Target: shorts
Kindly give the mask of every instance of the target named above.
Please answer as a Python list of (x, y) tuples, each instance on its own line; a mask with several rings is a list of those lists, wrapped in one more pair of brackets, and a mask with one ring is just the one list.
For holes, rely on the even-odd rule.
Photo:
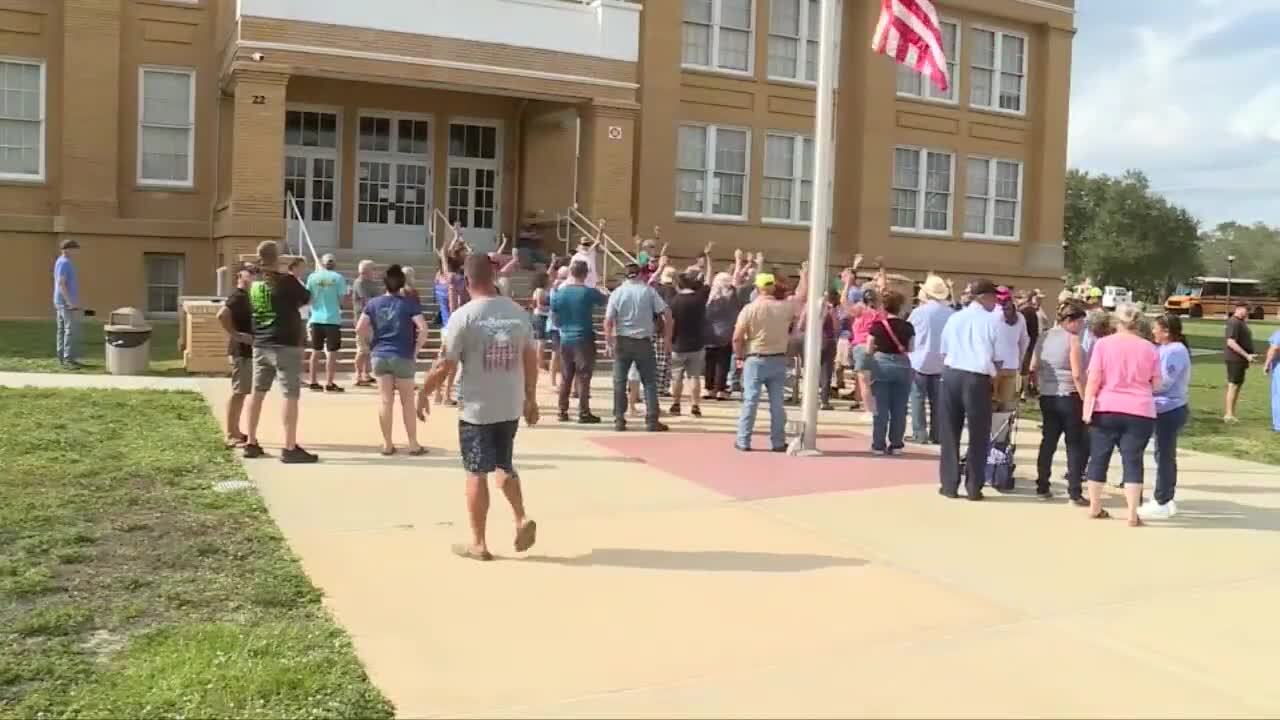
[(392, 376), (397, 379), (414, 379), (416, 372), (416, 365), (411, 359), (390, 355), (385, 356), (375, 356), (372, 360), (372, 373), (375, 377)]
[(843, 337), (838, 340), (836, 348), (836, 367), (841, 368), (848, 367), (851, 360), (851, 344), (849, 339)]
[(230, 359), (231, 375), (231, 386), (233, 395), (247, 395), (251, 393), (253, 388), (253, 356), (241, 357), (233, 355)]
[(1246, 378), (1249, 365), (1242, 360), (1238, 362), (1232, 361), (1226, 361), (1226, 367), (1227, 383), (1242, 387)]
[(540, 341), (545, 341), (548, 337), (548, 330), (547, 328), (548, 316), (540, 314), (534, 314), (532, 319), (533, 331), (533, 339)]
[(311, 350), (318, 351), (326, 349), (330, 352), (337, 352), (341, 347), (341, 329), (340, 325), (316, 324), (310, 324)]
[(1016, 406), (1016, 402), (1018, 374), (1015, 370), (1008, 370), (1000, 369), (994, 379), (992, 399), (995, 411), (1006, 411)]
[(514, 439), (518, 429), (518, 419), (490, 424), (473, 424), (459, 420), (459, 437), (460, 451), (464, 468), (469, 474), (487, 474), (499, 469), (514, 475), (513, 458)]
[(691, 352), (673, 352), (671, 356), (671, 367), (674, 377), (699, 378), (705, 376), (705, 349)]
[(873, 359), (868, 355), (866, 345), (861, 343), (852, 346), (852, 366), (856, 372), (870, 372)]
[(303, 349), (299, 347), (267, 346), (255, 346), (253, 352), (253, 388), (255, 393), (264, 393), (269, 392), (278, 374), (284, 398), (295, 399), (300, 396), (303, 359)]
[(357, 332), (356, 339), (357, 355), (367, 355), (371, 349), (369, 343), (369, 341), (362, 337)]
[(558, 351), (560, 347), (560, 333), (558, 329), (549, 329), (546, 334), (546, 339), (548, 340), (553, 351)]

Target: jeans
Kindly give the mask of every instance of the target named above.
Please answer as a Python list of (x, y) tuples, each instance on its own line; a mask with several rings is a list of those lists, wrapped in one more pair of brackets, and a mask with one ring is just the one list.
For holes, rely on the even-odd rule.
[(739, 372), (737, 366), (737, 355), (730, 350), (728, 370), (726, 381), (726, 387), (727, 391), (732, 392), (734, 388), (740, 381)]
[(835, 363), (836, 348), (833, 344), (832, 346), (823, 346), (821, 350), (820, 363), (820, 400), (823, 405), (827, 404), (830, 400)]
[(1106, 482), (1108, 470), (1113, 451), (1118, 447), (1121, 453), (1124, 484), (1143, 484), (1144, 467), (1143, 456), (1154, 431), (1155, 419), (1121, 413), (1095, 412), (1090, 427), (1090, 455), (1087, 474), (1090, 482)]
[(1187, 422), (1189, 415), (1189, 408), (1185, 405), (1158, 415), (1155, 421), (1154, 436), (1154, 453), (1157, 466), (1154, 498), (1157, 504), (1164, 505), (1174, 499), (1177, 477), (1177, 438)]
[(783, 356), (762, 357), (750, 356), (745, 359), (742, 371), (743, 400), (737, 425), (737, 446), (749, 450), (762, 386), (768, 390), (770, 416), (770, 433), (771, 449), (783, 448), (786, 444), (785, 427), (784, 387), (787, 373), (787, 359)]
[(1039, 450), (1037, 466), (1037, 492), (1042, 493), (1049, 491), (1053, 460), (1060, 439), (1065, 439), (1067, 459), (1067, 473), (1066, 478), (1069, 498), (1076, 499), (1082, 497), (1082, 481), (1088, 456), (1089, 448), (1085, 438), (1087, 430), (1082, 420), (1083, 404), (1079, 395), (1074, 393), (1067, 396), (1040, 396), (1039, 401), (1042, 417), (1042, 438)]
[(579, 415), (590, 415), (590, 388), (596, 357), (596, 347), (593, 335), (589, 332), (583, 340), (561, 344), (561, 383), (559, 389), (559, 412), (568, 413), (571, 391), (576, 381), (578, 393)]
[(731, 388), (728, 378), (733, 366), (731, 346), (711, 346), (706, 348), (705, 387), (707, 393), (718, 391), (728, 392)]
[(66, 364), (77, 361), (79, 354), (79, 341), (81, 317), (80, 311), (57, 306), (56, 311), (57, 316), (56, 345), (57, 358), (61, 363)]
[(902, 449), (906, 425), (906, 416), (913, 371), (906, 356), (902, 354), (877, 353), (873, 367), (871, 388), (875, 401), (875, 412), (873, 417), (872, 450), (879, 452)]
[(940, 451), (940, 482), (942, 491), (949, 494), (958, 492), (961, 460), (959, 452), (962, 429), (968, 422), (969, 436), (966, 464), (966, 491), (972, 497), (978, 496), (984, 483), (992, 421), (992, 398), (993, 380), (990, 376), (948, 368), (943, 373), (940, 389), (940, 424), (939, 429)]
[[(912, 434), (916, 442), (938, 443), (938, 406), (941, 375), (927, 375), (916, 372), (914, 377), (910, 399)], [(924, 414), (926, 401), (928, 406), (928, 415)]]
[(651, 427), (658, 422), (658, 402), (657, 367), (653, 341), (649, 338), (634, 338), (619, 336), (616, 340), (616, 348), (613, 370), (614, 402), (613, 413), (616, 421), (624, 422), (627, 403), (627, 387), (628, 375), (632, 366), (636, 366), (643, 388), (646, 405), (646, 421)]

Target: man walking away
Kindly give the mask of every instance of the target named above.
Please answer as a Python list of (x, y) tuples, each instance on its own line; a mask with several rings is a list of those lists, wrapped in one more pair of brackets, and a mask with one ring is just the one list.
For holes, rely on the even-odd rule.
[(228, 339), (228, 353), (231, 371), (231, 396), (228, 402), (225, 422), (227, 447), (244, 444), (249, 437), (240, 431), (240, 420), (245, 399), (252, 391), (253, 367), (253, 333), (252, 310), (248, 291), (258, 274), (257, 266), (246, 263), (241, 265), (236, 276), (236, 288), (227, 298), (216, 316)]
[(53, 302), (57, 316), (56, 339), (56, 349), (58, 361), (65, 369), (78, 370), (83, 367), (78, 361), (78, 348), (81, 319), (77, 274), (71, 258), (80, 247), (78, 242), (72, 238), (61, 241), (60, 254), (54, 265), (53, 278)]
[(590, 386), (596, 359), (596, 348), (593, 324), (593, 309), (607, 302), (607, 295), (595, 287), (586, 284), (590, 269), (586, 262), (576, 259), (570, 266), (570, 280), (558, 290), (551, 304), (551, 313), (560, 332), (561, 376), (558, 401), (559, 421), (568, 422), (570, 394), (576, 383), (579, 405), (578, 422), (582, 424), (598, 424), (601, 419), (590, 412)]
[(999, 286), (996, 297), (997, 306), (993, 313), (998, 319), (997, 359), (1000, 365), (993, 392), (994, 408), (999, 411), (1010, 411), (1016, 408), (1019, 375), (1025, 353), (1031, 347), (1025, 321), (1015, 307), (1010, 289), (1004, 286)]
[(651, 432), (666, 432), (669, 428), (659, 421), (657, 365), (653, 339), (655, 335), (655, 318), (661, 317), (666, 344), (669, 348), (673, 327), (672, 312), (656, 291), (641, 279), (639, 265), (632, 263), (625, 267), (626, 281), (610, 295), (606, 309), (604, 328), (606, 339), (614, 357), (613, 369), (614, 411), (615, 431), (626, 431), (627, 384), (630, 368), (635, 365), (643, 386), (646, 405), (646, 429)]
[(393, 413), (396, 396), (400, 398), (403, 419), (411, 457), (425, 455), (427, 451), (418, 443), (414, 386), (417, 359), (427, 338), (427, 326), (420, 306), (414, 298), (400, 295), (406, 280), (401, 266), (392, 264), (384, 275), (385, 294), (370, 300), (365, 306), (357, 322), (356, 333), (371, 348), (373, 373), (378, 379), (380, 398), (379, 422), (384, 441), (381, 455), (392, 456), (396, 451), (393, 441)]
[(762, 387), (768, 390), (770, 410), (770, 439), (772, 452), (786, 452), (784, 390), (787, 370), (786, 355), (790, 332), (795, 317), (794, 304), (777, 298), (775, 280), (773, 274), (759, 273), (755, 281), (758, 291), (755, 299), (741, 311), (735, 328), (733, 344), (735, 356), (741, 366), (743, 390), (743, 401), (737, 424), (736, 450), (751, 451), (751, 441)]
[[(357, 320), (363, 315), (365, 306), (372, 300), (380, 296), (384, 287), (373, 278), (373, 260), (366, 259), (359, 262), (357, 277), (352, 285), (352, 291), (354, 316)], [(368, 343), (357, 333), (357, 351), (355, 359), (356, 386), (364, 387), (374, 385), (371, 366), (371, 349)]]
[(516, 527), (515, 552), (526, 552), (536, 541), (536, 523), (526, 516), (519, 477), (513, 465), (514, 441), (521, 415), (531, 427), (540, 417), (536, 400), (538, 360), (532, 339), (532, 329), (527, 311), (507, 297), (499, 295), (495, 284), (495, 269), (487, 256), (475, 253), (465, 260), (465, 274), (472, 299), (451, 316), (445, 335), (443, 355), (428, 374), (418, 399), (418, 417), (424, 421), (429, 411), (429, 398), (454, 370), (461, 366), (459, 437), (460, 450), (467, 479), (467, 504), (472, 534), (471, 543), (453, 545), (454, 553), (465, 558), (486, 561), (494, 559), (487, 546), (486, 531), (489, 503), (488, 474), (497, 472), (497, 483), (513, 509)]
[(1226, 322), (1224, 355), (1228, 383), (1226, 391), (1224, 422), (1237, 423), (1236, 411), (1240, 391), (1245, 381), (1249, 367), (1256, 359), (1255, 349), (1251, 329), (1248, 325), (1248, 317), (1249, 307), (1246, 301), (1236, 302), (1231, 315)]
[(265, 396), (278, 376), (284, 398), (283, 422), (284, 430), (284, 449), (280, 457), (281, 462), (289, 464), (315, 463), (318, 458), (297, 444), (297, 431), (302, 373), (304, 334), (300, 311), (310, 300), (310, 294), (293, 274), (278, 272), (279, 250), (275, 241), (264, 241), (257, 248), (261, 278), (253, 282), (249, 289), (254, 334), (253, 355), (253, 394), (250, 400), (248, 437), (244, 450), (244, 457), (252, 459), (264, 455), (257, 433)]
[(944, 364), (944, 359), (941, 348), (943, 330), (954, 312), (950, 305), (950, 289), (941, 277), (932, 274), (926, 279), (921, 290), (922, 304), (913, 310), (908, 319), (915, 330), (915, 345), (909, 357), (914, 373), (914, 391), (911, 396), (912, 437), (915, 442), (937, 444), (939, 440), (939, 393)]
[[(306, 287), (311, 297), (311, 314), (309, 323), (312, 353), (309, 366), (309, 388), (314, 391), (343, 392), (342, 388), (335, 383), (335, 378), (338, 353), (341, 348), (341, 299), (348, 294), (348, 283), (342, 275), (334, 270), (336, 259), (332, 254), (326, 254), (321, 259), (322, 268), (314, 272), (307, 278)], [(326, 384), (322, 387), (317, 381), (317, 362), (320, 351), (326, 350)]]
[(940, 494), (949, 498), (957, 498), (960, 479), (960, 440), (963, 427), (968, 422), (968, 440), (966, 488), (968, 500), (983, 500), (981, 489), (984, 482), (992, 422), (993, 382), (999, 368), (996, 357), (1000, 319), (993, 314), (996, 304), (996, 287), (990, 280), (980, 279), (971, 286), (972, 302), (948, 320), (942, 332), (941, 350), (945, 358), (940, 397)]
[(691, 413), (694, 417), (701, 417), (700, 403), (702, 379), (705, 373), (705, 334), (709, 288), (688, 272), (678, 277), (678, 292), (670, 305), (673, 323), (672, 348), (673, 395), (674, 401), (670, 408), (670, 415), (680, 416), (685, 378), (690, 379)]

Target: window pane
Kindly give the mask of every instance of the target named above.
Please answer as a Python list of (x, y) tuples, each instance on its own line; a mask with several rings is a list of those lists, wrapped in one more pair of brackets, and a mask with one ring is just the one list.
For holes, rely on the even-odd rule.
[[(811, 41), (807, 43), (806, 58), (805, 62), (806, 74), (805, 79), (816, 82), (817, 78), (817, 69), (819, 58), (819, 43)], [(832, 72), (837, 71), (833, 67)]]
[(951, 157), (947, 154), (930, 152), (927, 157), (927, 166), (926, 189), (933, 191), (949, 192), (951, 185), (950, 171)]
[(987, 107), (992, 106), (992, 91), (993, 73), (989, 70), (974, 68), (970, 72), (971, 92), (971, 102), (975, 105)]
[(995, 33), (985, 30), (975, 29), (972, 33), (973, 45), (972, 52), (972, 65), (992, 70), (995, 66)]
[(771, 77), (796, 78), (798, 63), (799, 41), (790, 38), (769, 36), (769, 61), (768, 72)]
[(143, 126), (141, 135), (142, 153), (142, 179), (186, 182), (190, 180), (188, 172), (188, 145), (189, 129)]
[(999, 108), (1014, 111), (1022, 111), (1021, 85), (1022, 76), (1006, 73), (1001, 73), (1000, 78)]
[(922, 76), (911, 67), (904, 65), (897, 65), (897, 92), (910, 95), (917, 96), (922, 95)]
[(916, 208), (918, 193), (912, 190), (894, 190), (893, 195), (890, 220), (893, 227), (908, 228), (916, 228)]
[(721, 0), (721, 15), (720, 20), (723, 27), (737, 28), (745, 30), (749, 30), (752, 26), (751, 10), (752, 0)]
[(189, 74), (157, 71), (143, 71), (143, 123), (181, 126), (190, 124), (190, 86), (191, 78)]
[(1016, 220), (1015, 222), (1017, 204), (1014, 202), (998, 200), (994, 203), (995, 207), (995, 216), (993, 228), (993, 234), (1003, 237), (1012, 237), (1016, 236)]
[(700, 213), (704, 212), (703, 204), (704, 182), (704, 176), (702, 172), (686, 171), (680, 171), (677, 176), (677, 211)]
[(943, 231), (949, 229), (948, 210), (949, 194), (943, 193), (926, 193), (925, 200), (924, 229)]
[(917, 188), (919, 184), (919, 152), (911, 149), (897, 148), (895, 152), (895, 158), (893, 186), (903, 188)]
[(330, 113), (320, 113), (319, 139), (318, 144), (320, 147), (337, 148), (337, 118), (336, 114)]
[(821, 12), (819, 0), (808, 0), (808, 39), (815, 40), (820, 37), (820, 32)]
[(678, 141), (678, 165), (680, 169), (701, 170), (706, 169), (706, 128), (691, 126), (683, 126), (679, 128)]
[(984, 159), (971, 158), (968, 163), (966, 177), (967, 195), (986, 196), (988, 192), (989, 180), (989, 162)]
[(793, 184), (790, 180), (764, 178), (762, 191), (763, 197), (762, 216), (767, 218), (791, 220), (791, 196)]
[(1023, 68), (1025, 40), (1020, 37), (1006, 34), (1001, 36), (1001, 69), (1006, 72), (1021, 73)]
[(995, 193), (997, 198), (1012, 200), (1016, 200), (1018, 183), (1019, 167), (1017, 163), (1000, 161), (997, 164), (997, 172)]
[(743, 131), (723, 130), (717, 130), (716, 145), (715, 170), (746, 174), (746, 167), (747, 133)]
[(481, 158), (486, 159), (496, 159), (496, 139), (497, 129), (491, 126), (482, 128), (481, 137)]
[(684, 19), (686, 20), (704, 23), (710, 23), (712, 19), (712, 0), (684, 0)]
[(303, 112), (302, 139), (302, 146), (315, 147), (319, 146), (319, 141), (320, 119), (318, 113), (310, 112)]
[(965, 233), (982, 234), (986, 233), (986, 215), (987, 201), (982, 198), (966, 197), (965, 229)]
[(799, 211), (799, 220), (802, 222), (811, 222), (813, 213), (812, 204), (813, 183), (808, 181), (801, 182), (801, 195)]
[(691, 65), (710, 66), (710, 50), (711, 26), (686, 23), (683, 26), (683, 43), (682, 63)]
[(751, 33), (747, 31), (740, 31), (721, 28), (719, 37), (720, 41), (718, 66), (726, 69), (747, 70), (748, 66)]
[(794, 154), (795, 142), (794, 138), (775, 135), (769, 135), (766, 140), (766, 147), (764, 175), (776, 178), (792, 178), (794, 173)]
[(772, 0), (769, 31), (771, 34), (784, 35), (794, 38), (800, 35), (800, 0)]
[(0, 172), (6, 173), (35, 175), (39, 173), (39, 145), (40, 123), (26, 120), (8, 120), (0, 119)]
[(743, 214), (743, 193), (745, 178), (740, 175), (729, 175), (722, 173), (715, 173), (714, 180), (718, 186), (718, 193), (713, 196), (713, 205), (712, 210), (713, 214), (738, 216)]
[(804, 137), (803, 142), (802, 171), (802, 178), (806, 180), (812, 180), (814, 176), (814, 167), (815, 143), (813, 139)]

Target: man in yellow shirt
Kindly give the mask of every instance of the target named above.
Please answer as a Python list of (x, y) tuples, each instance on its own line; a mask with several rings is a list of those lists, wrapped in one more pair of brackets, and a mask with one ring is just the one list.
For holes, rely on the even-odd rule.
[(761, 273), (756, 276), (757, 297), (741, 311), (734, 330), (733, 349), (741, 369), (743, 401), (739, 416), (735, 446), (738, 450), (749, 451), (762, 387), (768, 390), (770, 410), (770, 431), (771, 451), (786, 452), (784, 390), (787, 371), (786, 356), (790, 332), (796, 316), (794, 303), (776, 297), (776, 282), (773, 274)]

